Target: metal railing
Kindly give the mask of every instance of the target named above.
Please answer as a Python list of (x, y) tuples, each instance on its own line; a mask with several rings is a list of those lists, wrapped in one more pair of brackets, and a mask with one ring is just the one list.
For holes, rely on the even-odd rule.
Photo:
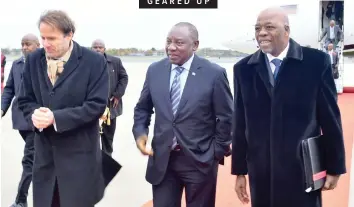
[(340, 48), (338, 52), (339, 57), (338, 70), (339, 75), (338, 79), (335, 79), (336, 86), (337, 90), (337, 93), (343, 93), (344, 81), (343, 82), (344, 68), (344, 60), (343, 53), (344, 43), (342, 40)]

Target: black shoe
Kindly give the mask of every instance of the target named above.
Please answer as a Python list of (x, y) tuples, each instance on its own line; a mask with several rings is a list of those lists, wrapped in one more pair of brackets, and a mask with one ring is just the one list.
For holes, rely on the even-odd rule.
[(15, 203), (10, 206), (11, 207), (27, 207), (27, 203)]

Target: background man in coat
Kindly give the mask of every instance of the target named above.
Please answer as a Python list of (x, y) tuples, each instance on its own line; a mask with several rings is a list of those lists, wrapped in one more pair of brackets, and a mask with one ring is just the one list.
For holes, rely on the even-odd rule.
[(116, 125), (116, 118), (122, 114), (123, 107), (123, 103), (122, 98), (125, 93), (126, 88), (128, 83), (128, 76), (120, 58), (106, 54), (105, 51), (106, 50), (105, 43), (101, 40), (98, 39), (92, 42), (92, 50), (103, 54), (107, 62), (107, 67), (109, 74), (109, 98), (107, 107), (109, 108), (109, 116), (100, 117), (105, 121), (102, 125), (102, 132), (101, 136), (102, 150), (108, 154), (108, 155), (112, 155), (113, 149), (113, 141), (115, 133)]
[(23, 170), (20, 182), (19, 181), (18, 192), (15, 202), (11, 207), (27, 207), (27, 199), (28, 191), (32, 178), (32, 171), (34, 155), (34, 132), (32, 127), (24, 117), (23, 113), (18, 107), (18, 102), (17, 97), (19, 96), (25, 62), (28, 55), (34, 51), (40, 46), (38, 38), (32, 34), (28, 34), (23, 37), (21, 41), (22, 51), (23, 56), (13, 62), (6, 84), (4, 91), (1, 97), (1, 116), (5, 116), (5, 115), (11, 104), (13, 99), (12, 108), (12, 115), (13, 129), (18, 130), (24, 141), (25, 141), (24, 154), (22, 161)]
[[(232, 97), (225, 69), (194, 54), (199, 45), (198, 32), (195, 26), (189, 23), (183, 22), (175, 25), (168, 34), (166, 45), (167, 58), (152, 64), (148, 69), (145, 82), (138, 102), (135, 108), (133, 132), (138, 147), (144, 155), (150, 155), (147, 168), (146, 180), (153, 185), (153, 197), (154, 207), (180, 207), (182, 192), (185, 187), (187, 207), (215, 207), (216, 181), (219, 162), (229, 150), (231, 142), (232, 102)], [(151, 151), (146, 150), (146, 144), (149, 126), (153, 109), (155, 109), (156, 117)]]
[(234, 67), (234, 117), (235, 123), (233, 131), (232, 156), (232, 174), (237, 175), (235, 188), (238, 198), (246, 204), (249, 200), (246, 190), (246, 180), (245, 175), (249, 174), (252, 207), (321, 207), (321, 191), (305, 193), (305, 183), (300, 146), (301, 140), (318, 135), (323, 131), (324, 137), (325, 163), (327, 171), (327, 179), (323, 190), (335, 189), (340, 174), (346, 173), (344, 148), (340, 112), (336, 100), (337, 95), (331, 67), (328, 55), (318, 50), (301, 46), (289, 38), (290, 30), (287, 16), (280, 8), (272, 8), (262, 11), (258, 17), (255, 29), (255, 35), (261, 50), (239, 61)]
[(60, 206), (65, 207), (93, 207), (103, 196), (105, 186), (102, 171), (102, 154), (100, 149), (99, 120), (105, 109), (108, 98), (108, 85), (109, 79), (104, 56), (80, 46), (80, 45), (72, 40), (75, 31), (75, 27), (71, 19), (64, 12), (55, 10), (44, 13), (39, 20), (39, 27), (43, 48), (29, 55), (26, 61), (20, 96), (18, 97), (19, 107), (23, 111), (25, 116), (35, 128), (35, 159), (33, 169), (33, 187), (34, 207)]
[(1, 93), (3, 93), (4, 85), (4, 73), (5, 69), (4, 71), (6, 64), (6, 57), (5, 55), (1, 53)]

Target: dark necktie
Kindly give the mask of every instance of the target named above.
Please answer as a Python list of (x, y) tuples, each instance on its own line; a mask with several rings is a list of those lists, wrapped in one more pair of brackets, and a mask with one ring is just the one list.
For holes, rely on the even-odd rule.
[(282, 61), (282, 60), (275, 58), (277, 59), (274, 59), (271, 61), (275, 66), (274, 74), (273, 75), (274, 79), (276, 79), (279, 72), (279, 69), (281, 65)]

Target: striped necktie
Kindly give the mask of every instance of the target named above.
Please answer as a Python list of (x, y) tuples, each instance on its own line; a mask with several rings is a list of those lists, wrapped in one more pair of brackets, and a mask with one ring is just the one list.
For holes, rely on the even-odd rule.
[(184, 68), (182, 67), (178, 67), (174, 69), (176, 70), (176, 72), (171, 88), (170, 96), (172, 105), (172, 110), (174, 115), (176, 114), (179, 102), (180, 102), (181, 94), (181, 89), (180, 74), (183, 72)]
[[(172, 105), (173, 116), (174, 115), (175, 117), (178, 107), (181, 97), (182, 92), (181, 88), (180, 75), (183, 71), (185, 69), (182, 67), (179, 67), (175, 68), (176, 72), (171, 88), (170, 96)], [(178, 144), (177, 141), (176, 137), (174, 137), (173, 140), (172, 149), (175, 149)]]

